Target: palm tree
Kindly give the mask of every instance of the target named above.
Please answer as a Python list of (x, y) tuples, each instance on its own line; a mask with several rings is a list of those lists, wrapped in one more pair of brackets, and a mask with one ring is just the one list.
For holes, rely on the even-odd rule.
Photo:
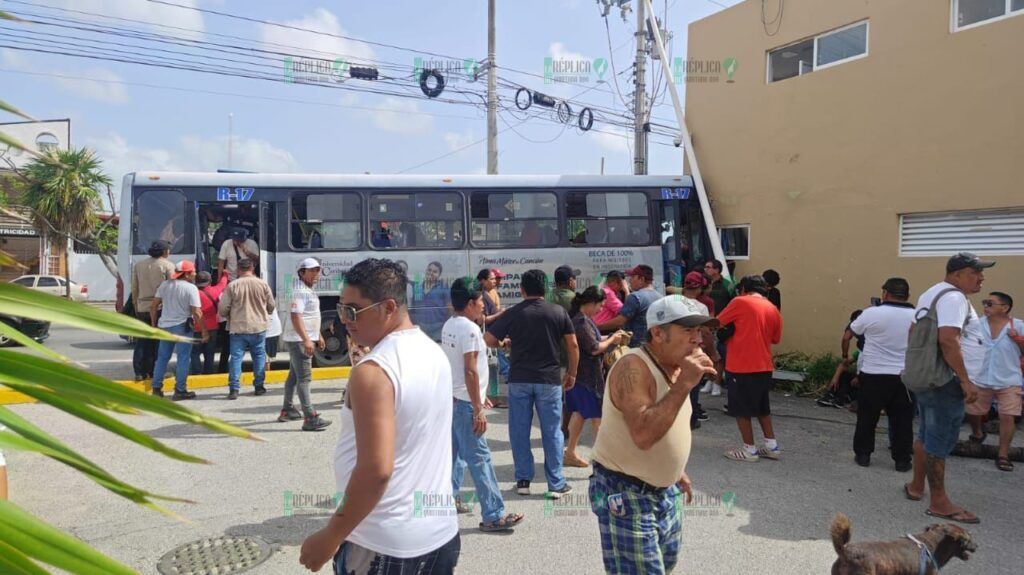
[[(100, 170), (101, 162), (92, 150), (82, 149), (56, 150), (47, 153), (44, 158), (36, 158), (22, 171), (28, 185), (20, 201), (31, 209), (40, 227), (67, 241), (90, 234), (99, 221), (95, 213), (101, 209), (101, 194), (100, 189), (111, 184), (111, 179)], [(70, 298), (70, 283), (69, 250), (64, 247), (64, 263), (66, 274), (66, 297)]]

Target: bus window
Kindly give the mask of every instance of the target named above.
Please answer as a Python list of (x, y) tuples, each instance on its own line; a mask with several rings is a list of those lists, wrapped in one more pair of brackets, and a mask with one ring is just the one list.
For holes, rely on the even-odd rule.
[(570, 244), (576, 246), (611, 245), (649, 245), (650, 239), (647, 199), (643, 193), (629, 192), (603, 192), (569, 191), (566, 195), (566, 213), (568, 220)]
[(474, 245), (485, 247), (536, 247), (557, 245), (559, 241), (557, 200), (555, 194), (547, 192), (473, 192), (471, 199), (471, 215), (472, 237)]
[(190, 254), (194, 248), (193, 238), (186, 225), (186, 199), (182, 192), (175, 190), (151, 190), (140, 193), (135, 201), (135, 213), (133, 221), (134, 254), (146, 254), (154, 241), (165, 240), (171, 244), (171, 254)]
[(291, 245), (294, 250), (347, 250), (356, 249), (361, 245), (362, 229), (361, 197), (355, 193), (336, 192), (325, 194), (292, 194), (290, 207), (291, 217)]
[(423, 193), (381, 193), (372, 195), (370, 209), (371, 246), (377, 249), (460, 248), (463, 244), (463, 206), (461, 194), (450, 192), (427, 192)]

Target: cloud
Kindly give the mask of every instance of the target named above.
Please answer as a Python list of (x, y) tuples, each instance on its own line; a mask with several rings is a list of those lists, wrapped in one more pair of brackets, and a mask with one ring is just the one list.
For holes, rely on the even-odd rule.
[(16, 69), (20, 69), (25, 68), (28, 64), (25, 54), (19, 51), (10, 49), (0, 49), (0, 64), (7, 68)]
[(337, 37), (348, 35), (335, 15), (327, 9), (317, 8), (310, 14), (300, 18), (282, 22), (282, 24), (296, 28), (312, 30), (322, 34), (263, 24), (260, 25), (260, 33), (262, 41), (292, 47), (281, 50), (288, 52), (295, 51), (299, 54), (312, 58), (342, 58), (350, 62), (365, 63), (374, 59), (374, 52), (368, 44)]
[[(142, 1), (114, 2), (107, 0), (57, 0), (47, 3), (55, 7), (93, 13), (119, 18), (143, 21), (150, 24), (155, 28), (165, 31), (167, 29), (159, 28), (158, 24), (193, 30), (194, 32), (175, 30), (174, 35), (195, 39), (203, 37), (205, 28), (203, 14), (194, 10)], [(110, 20), (73, 13), (72, 17), (99, 22), (109, 25)], [(173, 2), (183, 6), (196, 7), (197, 0), (177, 0)]]
[(378, 128), (390, 132), (405, 134), (419, 134), (427, 132), (433, 125), (433, 120), (431, 116), (420, 113), (418, 101), (389, 96), (383, 99), (378, 107), (385, 110), (372, 113), (370, 117)]
[[(222, 136), (211, 138), (189, 135), (180, 138), (176, 147), (164, 148), (149, 148), (129, 143), (127, 139), (114, 131), (102, 137), (87, 138), (85, 145), (94, 150), (103, 162), (102, 170), (113, 179), (118, 196), (122, 177), (131, 171), (213, 171), (220, 168), (227, 168), (227, 136)], [(276, 147), (266, 140), (237, 136), (233, 138), (232, 169), (262, 172), (298, 172), (302, 169), (290, 151)]]
[(570, 61), (591, 60), (580, 53), (569, 51), (563, 43), (559, 42), (553, 42), (549, 48), (549, 53), (552, 58), (556, 60), (572, 60)]
[(98, 81), (83, 80), (67, 78), (53, 78), (56, 85), (64, 91), (81, 97), (111, 104), (124, 104), (129, 100), (125, 85), (121, 83), (122, 79), (119, 75), (110, 70), (101, 68), (92, 68), (75, 72), (83, 77), (93, 78)]
[(631, 138), (632, 132), (620, 127), (602, 125), (599, 132), (595, 130), (587, 132), (587, 136), (601, 148), (611, 152), (632, 153), (631, 142)]
[(443, 138), (445, 142), (452, 151), (468, 146), (477, 140), (472, 130), (468, 130), (461, 133), (451, 132), (445, 132)]

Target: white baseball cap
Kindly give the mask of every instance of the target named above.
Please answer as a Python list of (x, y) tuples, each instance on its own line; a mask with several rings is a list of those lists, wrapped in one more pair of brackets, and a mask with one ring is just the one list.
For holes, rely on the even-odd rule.
[(648, 307), (646, 317), (648, 328), (673, 323), (685, 327), (696, 327), (701, 326), (716, 327), (720, 326), (718, 320), (704, 314), (704, 310), (700, 309), (697, 301), (680, 295), (670, 295), (657, 300)]
[(320, 268), (322, 267), (321, 263), (315, 258), (310, 257), (302, 260), (298, 265), (297, 270)]

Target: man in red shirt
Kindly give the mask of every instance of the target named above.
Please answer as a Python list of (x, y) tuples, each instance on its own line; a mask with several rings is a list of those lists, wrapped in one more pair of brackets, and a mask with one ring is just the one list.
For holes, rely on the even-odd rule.
[[(726, 339), (726, 356), (725, 379), (728, 390), (729, 413), (735, 417), (743, 440), (743, 446), (726, 452), (725, 457), (737, 461), (756, 461), (761, 457), (777, 460), (781, 454), (774, 434), (770, 413), (769, 394), (774, 369), (771, 346), (781, 341), (782, 320), (778, 309), (766, 298), (767, 284), (761, 276), (745, 276), (738, 285), (739, 293), (717, 316), (721, 325), (733, 334)], [(756, 416), (765, 438), (765, 445), (759, 449), (754, 445), (752, 420)]]
[[(208, 342), (192, 345), (190, 374), (213, 374), (215, 369), (214, 356), (218, 346), (218, 324), (219, 320), (217, 309), (221, 295), (228, 284), (228, 274), (221, 274), (218, 284), (212, 284), (210, 272), (202, 271), (196, 275), (196, 285), (199, 290), (203, 322), (209, 334)], [(201, 330), (199, 326), (194, 326), (195, 333), (199, 334)]]

